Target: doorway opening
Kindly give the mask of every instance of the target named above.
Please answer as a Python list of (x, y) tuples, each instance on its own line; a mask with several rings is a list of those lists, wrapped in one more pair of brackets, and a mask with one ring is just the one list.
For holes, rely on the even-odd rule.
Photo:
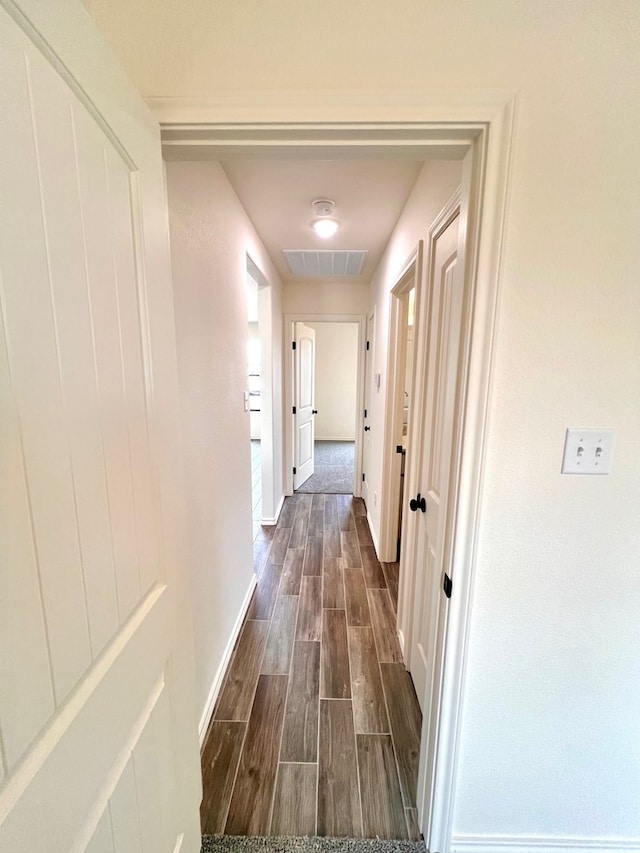
[(390, 296), (390, 320), (388, 370), (390, 381), (390, 392), (386, 413), (385, 436), (385, 453), (383, 465), (383, 502), (380, 558), (387, 560), (400, 560), (405, 502), (406, 465), (408, 446), (413, 433), (410, 427), (410, 418), (413, 411), (416, 343), (415, 317), (421, 281), (422, 259), (422, 241), (402, 268)]
[(285, 379), (287, 394), (287, 409), (292, 413), (286, 424), (286, 454), (291, 463), (287, 494), (352, 494), (360, 497), (362, 480), (364, 365), (366, 318), (352, 315), (318, 315), (295, 317), (288, 315), (285, 319), (285, 334), (291, 335), (289, 345), (291, 354)]
[[(195, 139), (219, 156), (232, 150), (243, 153), (271, 146), (271, 156), (302, 142), (299, 149), (317, 157), (343, 156), (348, 147), (350, 157), (391, 151), (424, 150), (432, 157), (464, 157), (464, 208), (460, 219), (467, 237), (467, 261), (463, 266), (465, 279), (464, 344), (461, 351), (459, 423), (462, 431), (456, 437), (457, 463), (451, 477), (453, 498), (446, 528), (456, 580), (453, 597), (448, 600), (441, 642), (436, 652), (440, 678), (432, 691), (427, 728), (423, 726), (418, 795), (419, 825), (429, 849), (448, 849), (451, 839), (460, 714), (464, 685), (466, 643), (476, 551), (475, 529), (480, 500), (501, 246), (514, 115), (514, 100), (503, 93), (484, 93), (447, 98), (439, 94), (437, 100), (425, 93), (405, 94), (399, 105), (386, 102), (363, 112), (361, 100), (344, 103), (328, 96), (320, 103), (290, 104), (284, 121), (280, 102), (257, 106), (252, 102), (233, 105), (233, 110), (213, 105), (200, 112), (199, 122), (206, 113), (209, 123), (190, 128), (185, 122), (184, 111), (165, 132), (175, 155)], [(288, 422), (285, 462), (285, 494), (293, 492), (293, 464), (287, 472), (288, 461), (293, 459), (293, 429)], [(285, 358), (285, 393), (291, 397), (292, 364)], [(277, 116), (281, 122), (274, 133), (273, 123), (255, 121), (255, 114)], [(435, 760), (432, 774), (427, 766), (426, 745), (432, 733), (435, 741), (428, 746)], [(361, 488), (356, 474), (354, 494)], [(365, 127), (362, 115), (369, 117)], [(345, 114), (354, 120), (344, 121)]]
[[(358, 323), (310, 322), (295, 324), (297, 348), (293, 356), (298, 366), (294, 368), (294, 387), (296, 413), (294, 417), (295, 463), (294, 485), (296, 493), (352, 494), (355, 472), (355, 451), (358, 380)], [(304, 394), (304, 368), (311, 372), (306, 380), (312, 402), (310, 431), (312, 444), (311, 466), (308, 462), (307, 439), (304, 434), (305, 428)], [(305, 352), (305, 344), (313, 348), (313, 353)]]

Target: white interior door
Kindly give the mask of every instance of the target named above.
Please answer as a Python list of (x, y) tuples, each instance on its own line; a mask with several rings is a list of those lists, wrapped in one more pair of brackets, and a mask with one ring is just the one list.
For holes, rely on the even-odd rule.
[(314, 472), (314, 419), (316, 412), (314, 407), (315, 395), (315, 330), (300, 322), (295, 322), (296, 348), (294, 352), (294, 405), (295, 409), (294, 420), (294, 489), (298, 489)]
[(365, 359), (365, 385), (363, 431), (363, 472), (364, 476), (362, 481), (361, 494), (368, 508), (372, 496), (369, 492), (369, 476), (371, 453), (371, 432), (370, 428), (371, 420), (371, 405), (373, 374), (375, 326), (375, 315), (371, 314), (367, 319), (367, 323)]
[(443, 601), (444, 541), (447, 501), (449, 496), (455, 409), (457, 392), (464, 282), (462, 275), (457, 275), (459, 208), (432, 241), (427, 284), (427, 350), (425, 403), (423, 412), (424, 428), (419, 474), (420, 496), (412, 506), (411, 519), (415, 544), (413, 563), (415, 592), (409, 654), (409, 666), (423, 714), (427, 715), (438, 657), (436, 651), (444, 622), (441, 611)]
[(79, 3), (0, 0), (0, 198), (0, 803), (0, 850), (14, 853), (88, 851), (92, 853), (195, 853), (199, 848), (199, 761), (191, 682), (190, 623), (186, 602), (178, 390), (165, 196), (158, 127), (140, 100), (131, 92)]

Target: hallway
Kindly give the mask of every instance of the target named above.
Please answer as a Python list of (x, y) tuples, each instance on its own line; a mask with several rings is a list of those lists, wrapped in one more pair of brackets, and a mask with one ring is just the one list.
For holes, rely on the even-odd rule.
[(409, 675), (405, 671), (394, 627), (398, 585), (397, 564), (380, 564), (376, 557), (362, 501), (349, 495), (296, 495), (286, 499), (277, 528), (264, 528), (254, 544), (258, 583), (218, 701), (202, 755), (204, 791), (201, 813), (203, 834), (356, 836), (395, 838), (418, 838), (415, 804), (421, 717)]

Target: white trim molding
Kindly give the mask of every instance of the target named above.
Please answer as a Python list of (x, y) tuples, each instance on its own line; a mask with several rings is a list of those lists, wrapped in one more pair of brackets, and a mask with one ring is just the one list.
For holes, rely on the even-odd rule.
[[(411, 289), (415, 291), (414, 359), (417, 352), (416, 341), (421, 334), (418, 322), (421, 299), (423, 256), (423, 241), (420, 240), (397, 275), (389, 296), (389, 331), (386, 371), (388, 388), (385, 405), (380, 525), (380, 559), (386, 562), (395, 560), (398, 546), (399, 516), (402, 457), (396, 451), (396, 446), (402, 444), (404, 395), (406, 370), (408, 295)], [(420, 394), (420, 399), (412, 395), (410, 415), (421, 409), (421, 384), (416, 389)], [(410, 438), (409, 445), (408, 463), (412, 446), (418, 447), (420, 442)], [(417, 372), (412, 368), (412, 382)], [(405, 487), (405, 494), (409, 495), (410, 489)], [(418, 424), (418, 418), (414, 415), (414, 422)]]
[(377, 537), (370, 514), (367, 509), (366, 516), (370, 533), (373, 543), (376, 554), (380, 560), (379, 556), (380, 552), (378, 539)]
[(279, 502), (276, 508), (275, 515), (272, 517), (262, 517), (260, 522), (262, 526), (275, 526), (277, 523), (282, 509), (284, 504), (285, 496), (283, 493), (280, 498)]
[(518, 836), (454, 835), (451, 840), (450, 853), (608, 853), (612, 851), (640, 851), (640, 838), (592, 838), (561, 836), (537, 836), (528, 837)]
[[(309, 139), (308, 134), (297, 139), (292, 129), (294, 124), (321, 123), (364, 124), (368, 148), (376, 141), (388, 142), (391, 122), (430, 122), (429, 144), (459, 142), (464, 138), (460, 131), (461, 125), (484, 124), (498, 114), (514, 96), (514, 91), (500, 88), (456, 88), (364, 89), (320, 90), (236, 90), (220, 91), (214, 96), (192, 97), (148, 97), (145, 102), (160, 124), (178, 132), (167, 139), (184, 139), (184, 131), (189, 129), (192, 140), (204, 140), (211, 125), (226, 125), (230, 142), (247, 141), (245, 136), (234, 136), (233, 131), (237, 125), (249, 126), (255, 132), (254, 139), (271, 140), (272, 144), (280, 147), (288, 141), (303, 142)], [(354, 134), (344, 135), (344, 143), (354, 143)], [(314, 128), (313, 140), (324, 128)]]
[(215, 705), (217, 700), (238, 638), (257, 583), (257, 576), (253, 574), (239, 613), (231, 633), (212, 683), (198, 727), (199, 741), (201, 751), (212, 718)]

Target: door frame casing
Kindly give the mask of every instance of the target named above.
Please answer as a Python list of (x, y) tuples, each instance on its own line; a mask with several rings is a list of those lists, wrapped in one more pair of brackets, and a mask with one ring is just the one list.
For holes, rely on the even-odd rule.
[(291, 343), (294, 339), (295, 322), (310, 323), (352, 323), (358, 325), (357, 375), (356, 400), (355, 447), (354, 484), (354, 496), (360, 496), (361, 490), (363, 444), (362, 440), (364, 399), (364, 352), (366, 337), (366, 315), (297, 313), (284, 315), (284, 350), (285, 354), (284, 377), (285, 434), (284, 469), (284, 495), (292, 495), (294, 491), (293, 470), (295, 456), (293, 415), (292, 410), (294, 398), (294, 381), (295, 377), (293, 353)]
[[(367, 486), (367, 496), (369, 496), (369, 483), (366, 479), (366, 463), (370, 462), (371, 444), (370, 437), (368, 441), (363, 432), (366, 427), (365, 420), (371, 420), (370, 415), (375, 358), (376, 314), (375, 304), (367, 314), (365, 329), (364, 360), (364, 380), (362, 410), (362, 468), (361, 483)], [(367, 517), (372, 528), (369, 511), (367, 505)], [(365, 447), (368, 443), (369, 453), (368, 458), (365, 452)], [(364, 489), (361, 484), (361, 497), (364, 497)], [(368, 415), (365, 417), (365, 410)]]
[(478, 542), (477, 529), (480, 515), (494, 346), (504, 234), (518, 98), (513, 91), (490, 89), (418, 89), (356, 90), (223, 91), (211, 98), (153, 98), (146, 101), (162, 126), (165, 159), (222, 159), (226, 156), (303, 157), (310, 159), (404, 156), (415, 159), (463, 157), (470, 149), (474, 155), (470, 188), (466, 274), (473, 285), (470, 344), (467, 356), (455, 517), (451, 531), (453, 547), (452, 566), (457, 580), (450, 603), (443, 653), (444, 667), (439, 705), (434, 796), (428, 813), (419, 816), (427, 848), (445, 853), (450, 849), (467, 653), (467, 643)]
[[(381, 493), (379, 559), (385, 562), (396, 562), (399, 520), (398, 515), (400, 496), (399, 492), (401, 460), (395, 448), (402, 436), (402, 415), (405, 378), (401, 366), (406, 370), (406, 357), (407, 341), (406, 330), (407, 314), (403, 298), (415, 287), (415, 317), (413, 355), (412, 388), (415, 382), (416, 338), (419, 334), (418, 324), (422, 279), (423, 244), (420, 240), (397, 276), (389, 296), (389, 331), (387, 361), (388, 392), (385, 403), (385, 412)], [(409, 414), (409, 422), (415, 406), (413, 394)], [(411, 423), (407, 423), (407, 438), (412, 437)], [(409, 470), (408, 464), (405, 468), (405, 478)]]
[(247, 271), (258, 284), (258, 323), (261, 358), (261, 380), (260, 413), (261, 435), (260, 441), (262, 498), (261, 525), (272, 526), (277, 522), (277, 501), (274, 492), (274, 437), (276, 421), (273, 403), (273, 351), (272, 328), (272, 292), (271, 285), (248, 251), (246, 251)]
[[(430, 668), (425, 691), (422, 697), (423, 717), (418, 785), (418, 803), (422, 803), (422, 811), (430, 816), (426, 829), (429, 834), (434, 818), (433, 802), (439, 795), (436, 773), (436, 745), (439, 729), (443, 655), (438, 655), (439, 627), (444, 621), (443, 635), (448, 615), (447, 601), (442, 592), (442, 578), (445, 571), (453, 578), (451, 531), (456, 508), (456, 484), (460, 461), (460, 440), (463, 428), (461, 403), (464, 397), (464, 381), (469, 344), (472, 283), (466, 275), (466, 207), (471, 169), (464, 169), (462, 186), (456, 190), (432, 223), (426, 241), (422, 288), (424, 298), (419, 310), (419, 320), (423, 335), (417, 354), (416, 369), (426, 379), (429, 369), (432, 304), (430, 285), (434, 278), (435, 246), (438, 239), (455, 220), (459, 219), (456, 275), (462, 276), (463, 294), (460, 339), (449, 463), (447, 496), (442, 508), (444, 532), (442, 548), (442, 561), (437, 578), (422, 577), (422, 583), (429, 585), (435, 596), (431, 598), (431, 614), (436, 613), (436, 621), (428, 620), (430, 635), (427, 656)], [(412, 671), (415, 664), (417, 606), (427, 601), (418, 573), (409, 571), (403, 554), (401, 560), (398, 620), (407, 641), (403, 657)], [(426, 383), (416, 406), (415, 421), (418, 452), (411, 458), (416, 487), (424, 488), (423, 467), (429, 430), (426, 419), (429, 406)], [(409, 551), (415, 563), (415, 554), (419, 553), (418, 539), (422, 534), (419, 528), (414, 526), (412, 540), (409, 544)]]

